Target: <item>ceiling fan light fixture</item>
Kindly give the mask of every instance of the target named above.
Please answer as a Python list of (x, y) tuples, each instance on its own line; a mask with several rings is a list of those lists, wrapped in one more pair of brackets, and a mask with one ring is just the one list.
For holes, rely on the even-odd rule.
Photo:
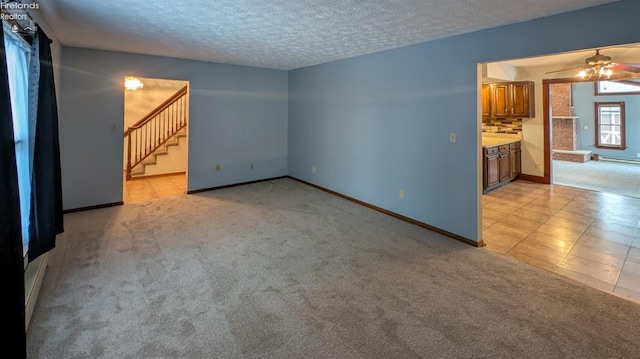
[(613, 76), (613, 70), (612, 70), (608, 68), (603, 67), (601, 68), (600, 69), (600, 73), (599, 71), (600, 78), (606, 77), (607, 78), (611, 77), (612, 74)]
[(585, 63), (590, 66), (606, 66), (610, 64), (611, 64), (612, 60), (610, 56), (600, 54), (600, 50), (596, 50), (596, 54), (594, 56), (590, 57), (585, 60)]
[[(622, 78), (630, 76), (636, 77), (640, 77), (640, 76), (632, 74), (640, 74), (640, 67), (632, 64), (617, 63), (612, 61), (610, 56), (600, 54), (599, 50), (596, 50), (596, 54), (586, 59), (585, 60), (586, 65), (576, 67), (578, 68), (558, 70), (546, 72), (548, 74), (580, 69), (580, 70), (575, 76), (583, 80), (589, 80), (594, 77), (601, 80), (608, 79), (612, 77), (618, 78)], [(627, 73), (631, 73), (631, 75), (624, 75)]]
[(584, 80), (588, 80), (595, 76), (600, 79), (609, 79), (613, 74), (613, 70), (605, 66), (597, 65), (589, 68), (583, 69), (578, 73), (578, 77)]
[(598, 72), (596, 69), (592, 68), (587, 68), (589, 69), (584, 69), (579, 72), (578, 76), (583, 79), (586, 80), (588, 80), (592, 78), (594, 74), (597, 74)]

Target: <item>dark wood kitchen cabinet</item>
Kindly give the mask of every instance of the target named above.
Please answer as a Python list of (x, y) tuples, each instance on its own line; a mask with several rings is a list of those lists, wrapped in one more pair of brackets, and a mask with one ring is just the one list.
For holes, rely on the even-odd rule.
[(484, 152), (484, 189), (491, 188), (497, 186), (500, 182), (500, 165), (499, 158), (500, 156), (498, 147), (492, 147), (490, 148), (486, 148)]
[(499, 168), (500, 176), (499, 174), (500, 183), (507, 182), (511, 180), (512, 173), (511, 172), (511, 158), (509, 152), (509, 144), (505, 145), (499, 146)]
[[(497, 118), (528, 118), (535, 117), (534, 92), (534, 83), (529, 81), (523, 82), (512, 82), (506, 83), (484, 84), (482, 90), (483, 116), (485, 116), (485, 102), (487, 101), (490, 108), (489, 116)], [(490, 90), (486, 94), (485, 89), (486, 84), (490, 86)], [(489, 95), (489, 98), (484, 97)]]
[(483, 185), (483, 193), (487, 193), (494, 189), (506, 184), (518, 178), (521, 171), (521, 142), (515, 142), (508, 144), (484, 148)]
[(510, 117), (510, 110), (509, 112), (511, 101), (510, 97), (509, 84), (492, 84), (491, 97), (490, 101), (492, 110), (492, 117)]
[(509, 152), (510, 172), (510, 176), (511, 180), (517, 179), (521, 172), (521, 142), (510, 143)]
[(510, 84), (512, 105), (511, 110), (511, 116), (518, 118), (528, 118), (535, 117), (534, 92), (534, 82), (519, 82)]
[(490, 117), (491, 115), (491, 85), (489, 84), (483, 84), (482, 87), (482, 117)]

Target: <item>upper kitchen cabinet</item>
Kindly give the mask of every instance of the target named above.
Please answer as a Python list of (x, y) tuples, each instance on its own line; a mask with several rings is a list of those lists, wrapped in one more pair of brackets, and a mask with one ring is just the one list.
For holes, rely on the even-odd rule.
[(511, 97), (510, 87), (508, 83), (500, 84), (492, 84), (491, 99), (490, 99), (492, 111), (492, 117), (510, 117), (511, 110), (510, 112), (512, 102)]
[(511, 106), (511, 117), (524, 118), (528, 118), (535, 117), (534, 92), (534, 82), (518, 82), (510, 84), (511, 98), (512, 101)]
[(489, 84), (483, 84), (482, 87), (482, 117), (490, 117), (491, 115), (491, 85)]
[[(489, 101), (488, 105), (491, 110), (489, 116), (499, 118), (527, 118), (534, 117), (534, 95), (533, 82), (528, 81), (526, 82), (497, 83), (495, 84), (484, 84), (482, 93), (483, 97), (483, 116), (485, 116), (485, 102)], [(488, 93), (489, 98), (485, 98), (486, 94), (485, 89), (486, 85), (490, 86)]]

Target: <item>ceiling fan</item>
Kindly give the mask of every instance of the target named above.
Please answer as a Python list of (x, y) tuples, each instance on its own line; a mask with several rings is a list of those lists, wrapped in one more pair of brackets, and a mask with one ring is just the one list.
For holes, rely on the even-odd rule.
[[(610, 79), (613, 77), (617, 78), (622, 77), (630, 77), (628, 76), (619, 76), (620, 71), (636, 74), (640, 74), (640, 67), (635, 66), (628, 64), (617, 63), (613, 62), (610, 56), (600, 54), (600, 50), (596, 50), (596, 54), (585, 59), (585, 64), (571, 69), (565, 69), (547, 72), (546, 74), (555, 73), (580, 69), (578, 76), (586, 80), (590, 79), (594, 77), (600, 79)], [(631, 77), (636, 77), (632, 75)]]

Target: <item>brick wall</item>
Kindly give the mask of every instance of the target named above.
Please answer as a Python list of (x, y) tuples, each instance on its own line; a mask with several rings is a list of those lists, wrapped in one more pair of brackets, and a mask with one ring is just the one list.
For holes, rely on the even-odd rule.
[(552, 120), (552, 145), (553, 149), (572, 151), (577, 150), (577, 140), (578, 118), (553, 118)]
[(571, 83), (560, 83), (556, 84), (550, 84), (550, 98), (551, 104), (552, 116), (573, 116), (571, 96)]
[(585, 153), (575, 153), (571, 154), (559, 153), (554, 152), (552, 156), (553, 160), (559, 160), (575, 162), (584, 163), (589, 161), (590, 159), (591, 151), (582, 151)]

